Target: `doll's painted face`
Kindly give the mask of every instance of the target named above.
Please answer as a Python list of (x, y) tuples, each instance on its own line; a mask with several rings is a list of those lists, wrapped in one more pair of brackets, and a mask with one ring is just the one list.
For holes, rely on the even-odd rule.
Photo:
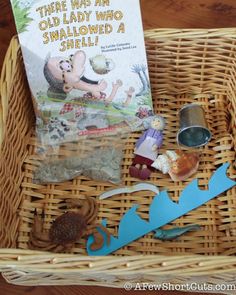
[(151, 123), (151, 127), (159, 131), (162, 131), (164, 128), (164, 119), (162, 117), (156, 116), (158, 117), (155, 117)]

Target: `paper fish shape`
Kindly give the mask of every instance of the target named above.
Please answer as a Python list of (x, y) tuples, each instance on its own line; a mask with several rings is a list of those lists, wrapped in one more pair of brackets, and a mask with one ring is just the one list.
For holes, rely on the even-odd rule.
[[(216, 170), (209, 181), (208, 190), (200, 190), (198, 186), (198, 180), (196, 179), (191, 182), (184, 190), (179, 199), (179, 203), (173, 202), (170, 198), (167, 191), (162, 191), (159, 195), (155, 196), (149, 210), (149, 221), (143, 220), (136, 212), (138, 205), (133, 206), (121, 219), (118, 231), (118, 237), (111, 236), (111, 240), (109, 245), (104, 245), (99, 251), (91, 251), (90, 246), (93, 242), (93, 236), (89, 236), (87, 243), (87, 251), (90, 256), (102, 256), (107, 255), (127, 245), (141, 237), (169, 223), (195, 209), (219, 195), (223, 193), (236, 185), (236, 182), (228, 178), (226, 174), (229, 164), (227, 163)], [(103, 236), (106, 240), (106, 234), (100, 231)], [(106, 221), (103, 221), (103, 225), (106, 226)]]

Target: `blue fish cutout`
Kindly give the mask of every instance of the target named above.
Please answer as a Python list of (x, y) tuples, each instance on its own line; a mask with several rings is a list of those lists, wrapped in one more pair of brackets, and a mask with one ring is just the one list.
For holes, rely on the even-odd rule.
[(176, 227), (169, 229), (165, 230), (163, 229), (159, 229), (155, 230), (154, 238), (159, 239), (163, 241), (167, 241), (175, 239), (180, 236), (190, 231), (200, 230), (201, 227), (198, 225), (188, 225), (190, 226), (180, 227)]
[[(149, 222), (142, 219), (140, 217), (136, 212), (138, 205), (133, 206), (122, 218), (119, 226), (118, 237), (111, 236), (111, 241), (108, 246), (105, 242), (103, 247), (96, 251), (91, 251), (90, 247), (93, 241), (93, 237), (89, 236), (87, 243), (87, 251), (90, 256), (102, 256), (107, 255), (127, 245), (145, 235), (169, 223), (195, 209), (224, 192), (235, 186), (236, 182), (228, 178), (226, 174), (228, 168), (230, 164), (226, 163), (216, 170), (209, 182), (209, 190), (200, 190), (198, 186), (198, 179), (194, 180), (185, 188), (180, 197), (178, 203), (173, 202), (170, 198), (167, 191), (162, 191), (159, 195), (155, 196), (151, 205), (150, 204), (149, 218)], [(106, 234), (102, 233), (106, 242)]]

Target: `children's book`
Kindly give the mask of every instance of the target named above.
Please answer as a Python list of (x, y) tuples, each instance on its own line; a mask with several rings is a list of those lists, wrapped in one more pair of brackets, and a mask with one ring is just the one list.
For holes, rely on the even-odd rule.
[(118, 129), (123, 130), (127, 127), (136, 128), (140, 127), (142, 119), (150, 117), (153, 112), (149, 78), (139, 0), (68, 0), (60, 1), (38, 0), (11, 0), (28, 79), (33, 98), (37, 120), (37, 133), (43, 142), (48, 144), (73, 140), (82, 135), (112, 131)]

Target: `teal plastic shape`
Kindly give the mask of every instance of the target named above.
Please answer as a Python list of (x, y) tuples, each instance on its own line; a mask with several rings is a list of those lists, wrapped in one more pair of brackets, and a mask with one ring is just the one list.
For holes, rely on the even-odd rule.
[[(129, 244), (143, 236), (169, 223), (193, 210), (197, 208), (235, 186), (236, 182), (228, 178), (226, 174), (230, 164), (226, 163), (216, 170), (209, 181), (208, 190), (200, 190), (199, 188), (197, 179), (193, 180), (184, 190), (179, 198), (179, 202), (177, 203), (172, 201), (169, 196), (167, 191), (163, 191), (158, 195), (155, 196), (149, 210), (149, 221), (143, 220), (137, 213), (138, 205), (133, 206), (132, 208), (125, 213), (120, 222), (117, 237), (111, 236), (110, 244), (108, 246), (106, 234), (99, 229), (104, 238), (105, 243), (102, 248), (96, 251), (91, 251), (90, 246), (94, 240), (93, 236), (89, 236), (87, 243), (87, 251), (89, 256), (104, 256), (110, 254), (119, 249)], [(106, 220), (103, 220), (102, 224), (106, 227)]]

